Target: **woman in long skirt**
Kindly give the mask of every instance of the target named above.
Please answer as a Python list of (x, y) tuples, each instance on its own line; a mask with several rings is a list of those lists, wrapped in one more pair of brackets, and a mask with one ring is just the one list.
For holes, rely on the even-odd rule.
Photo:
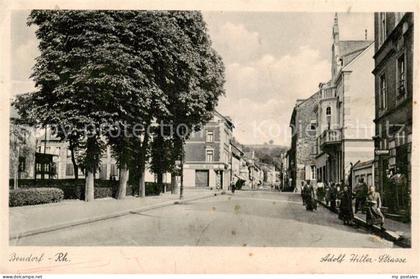
[(339, 218), (344, 221), (344, 225), (350, 225), (353, 219), (354, 215), (353, 216), (352, 201), (352, 194), (349, 190), (347, 186), (344, 186), (344, 189), (340, 196), (340, 205)]
[(310, 185), (309, 188), (307, 195), (306, 205), (306, 209), (310, 211), (316, 210), (317, 209), (316, 192), (315, 187), (312, 185)]
[(374, 225), (380, 225), (382, 229), (383, 228), (384, 222), (384, 217), (380, 209), (381, 207), (381, 198), (379, 193), (375, 191), (375, 189), (372, 185), (369, 189), (369, 190), (366, 202), (367, 202), (366, 220), (367, 224), (371, 226)]

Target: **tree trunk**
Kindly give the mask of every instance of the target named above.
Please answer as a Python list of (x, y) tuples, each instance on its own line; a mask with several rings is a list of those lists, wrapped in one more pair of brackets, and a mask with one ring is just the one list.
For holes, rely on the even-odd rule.
[(15, 161), (14, 172), (14, 183), (13, 188), (14, 190), (18, 189), (19, 173), (19, 172), (20, 150), (19, 146), (17, 146), (17, 160)]
[(159, 188), (162, 193), (165, 193), (165, 191), (163, 183), (163, 174), (160, 170), (158, 174), (157, 172), (157, 183)]
[(145, 168), (144, 164), (139, 166), (139, 197), (145, 197)]
[(181, 173), (180, 180), (180, 199), (183, 199), (183, 189), (184, 191), (183, 186), (184, 186), (183, 184), (184, 180), (183, 173), (184, 155), (183, 150), (182, 148), (181, 157), (181, 158), (180, 162), (181, 160), (180, 164), (181, 162), (180, 169), (181, 167), (180, 171)]
[(93, 201), (94, 199), (94, 173), (92, 170), (88, 169), (86, 170), (85, 189), (85, 200), (86, 202)]
[(129, 171), (127, 163), (122, 163), (120, 169), (120, 176), (118, 192), (117, 191), (116, 199), (123, 199), (126, 197), (127, 185), (128, 180), (129, 176)]
[(96, 166), (95, 168), (97, 156), (96, 152), (96, 146), (95, 146), (97, 143), (95, 138), (88, 138), (87, 140), (87, 144), (86, 153), (87, 161), (85, 171), (85, 184), (84, 199), (86, 202), (93, 201), (94, 199), (94, 182), (96, 170)]
[(75, 180), (78, 180), (78, 165), (76, 161), (74, 151), (74, 147), (69, 147), (71, 154), (71, 159), (73, 166), (74, 172), (74, 176)]
[(140, 157), (138, 162), (139, 174), (139, 197), (145, 197), (145, 173), (146, 155), (148, 143), (148, 135), (149, 134), (145, 133), (143, 141), (140, 148)]
[(176, 174), (177, 173), (173, 172), (171, 174), (171, 194), (176, 194), (178, 189), (177, 188), (176, 178)]

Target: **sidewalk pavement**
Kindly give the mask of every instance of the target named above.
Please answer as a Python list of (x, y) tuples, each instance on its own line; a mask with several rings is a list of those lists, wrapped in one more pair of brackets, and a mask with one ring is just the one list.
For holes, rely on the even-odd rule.
[[(122, 200), (118, 200), (110, 198), (98, 199), (90, 202), (86, 202), (79, 200), (67, 200), (57, 203), (44, 204), (31, 206), (13, 207), (9, 208), (9, 239), (14, 239), (22, 237), (65, 228), (82, 224), (123, 216), (132, 213), (145, 211), (166, 206), (174, 205), (179, 199), (179, 194), (172, 194), (170, 192), (155, 196), (150, 196), (143, 198), (128, 196)], [(184, 195), (183, 202), (212, 197), (222, 193), (219, 191), (184, 187)]]
[[(387, 230), (392, 231), (398, 235), (402, 238), (411, 240), (411, 224), (407, 223), (405, 223), (393, 220), (394, 219), (385, 218), (384, 226)], [(358, 213), (354, 216), (366, 221), (366, 214), (360, 213)]]
[[(385, 218), (384, 226), (385, 230), (383, 230), (378, 226), (369, 227), (366, 222), (366, 214), (360, 213), (354, 214), (354, 220), (356, 224), (364, 227), (369, 229), (377, 235), (395, 243), (397, 245), (402, 247), (407, 248), (411, 247), (411, 224), (402, 223), (388, 218)], [(319, 203), (333, 212), (338, 214), (338, 211), (334, 211), (329, 207), (322, 201), (318, 200), (318, 204)]]

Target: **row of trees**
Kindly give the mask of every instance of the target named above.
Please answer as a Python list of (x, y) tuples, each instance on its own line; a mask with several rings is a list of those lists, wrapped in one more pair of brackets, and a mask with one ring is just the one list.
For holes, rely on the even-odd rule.
[[(224, 66), (220, 57), (211, 46), (211, 42), (201, 13), (196, 11), (75, 11), (35, 10), (28, 16), (28, 25), (37, 25), (36, 35), (39, 41), (40, 55), (36, 60), (32, 75), (38, 91), (21, 95), (15, 100), (14, 104), (23, 118), (35, 125), (56, 127), (55, 132), (60, 139), (68, 142), (76, 175), (80, 167), (85, 174), (85, 201), (94, 199), (94, 175), (98, 170), (102, 153), (106, 145), (110, 145), (120, 170), (120, 177), (117, 198), (124, 198), (128, 180), (138, 182), (140, 197), (145, 195), (144, 175), (147, 161), (161, 184), (164, 172), (175, 172), (175, 161), (183, 154), (183, 142), (193, 129), (209, 120), (219, 98), (224, 92)], [(164, 131), (167, 126), (178, 128), (179, 133), (168, 133)], [(102, 129), (104, 123), (112, 123), (107, 129)]]

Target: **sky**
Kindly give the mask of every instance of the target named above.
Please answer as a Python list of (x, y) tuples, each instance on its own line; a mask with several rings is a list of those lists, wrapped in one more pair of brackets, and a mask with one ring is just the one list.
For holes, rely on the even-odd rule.
[[(226, 95), (220, 98), (217, 110), (223, 114), (231, 117), (235, 125), (234, 135), (241, 144), (262, 144), (272, 140), (274, 144), (289, 145), (290, 141), (289, 121), (296, 99), (307, 98), (317, 91), (318, 84), (329, 80), (331, 64), (332, 27), (334, 20), (334, 13), (293, 13), (271, 12), (213, 12), (203, 12), (214, 50), (221, 54), (226, 70), (226, 82), (225, 87)], [(29, 11), (17, 11), (12, 14), (12, 37), (11, 62), (12, 95), (33, 91), (34, 85), (30, 78), (31, 70), (34, 64), (34, 60), (39, 54), (35, 32), (36, 28), (26, 26), (26, 19)], [(340, 40), (363, 40), (367, 28), (367, 40), (373, 40), (373, 13), (339, 13), (338, 17), (340, 36)]]

